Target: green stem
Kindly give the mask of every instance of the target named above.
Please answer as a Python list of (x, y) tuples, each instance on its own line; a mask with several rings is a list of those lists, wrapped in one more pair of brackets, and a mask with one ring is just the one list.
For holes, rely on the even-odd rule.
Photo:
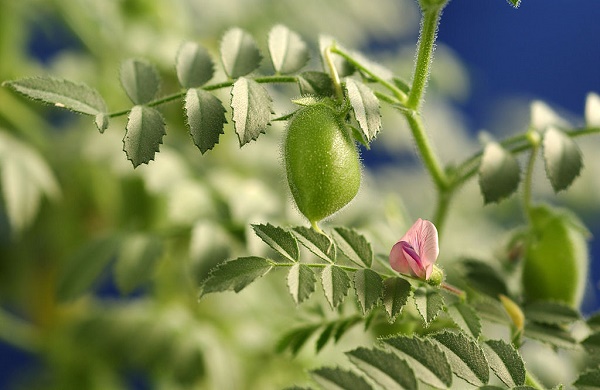
[(538, 382), (540, 381), (538, 381), (527, 369), (526, 374), (525, 381), (525, 385), (529, 386), (535, 389), (539, 389), (542, 390), (546, 388)]
[[(284, 262), (286, 263), (281, 262), (269, 261), (273, 267), (291, 267), (299, 263), (294, 262)], [(328, 266), (332, 265), (332, 263), (300, 263), (303, 265), (312, 268), (324, 268)], [(355, 272), (364, 268), (360, 268), (335, 264), (335, 266), (350, 272)]]
[(28, 323), (18, 318), (2, 309), (0, 309), (0, 339), (4, 340), (5, 342), (23, 350), (31, 352), (36, 352), (38, 349), (38, 341), (36, 335), (36, 331), (34, 327)]
[(438, 192), (438, 199), (436, 209), (434, 214), (433, 221), (432, 221), (436, 227), (440, 236), (446, 220), (448, 212), (448, 208), (453, 194), (453, 190), (443, 190)]
[(339, 100), (343, 99), (343, 91), (341, 85), (341, 81), (331, 54), (334, 47), (330, 46), (324, 50), (324, 57), (326, 64), (330, 71), (331, 76), (334, 84), (336, 95)]
[(435, 41), (441, 13), (443, 5), (433, 7), (428, 7), (423, 10), (423, 16), (421, 22), (417, 56), (413, 73), (412, 85), (408, 99), (407, 106), (417, 111), (419, 110), (424, 94), (427, 82), (430, 76), (431, 66)]
[(533, 176), (535, 165), (536, 160), (541, 139), (539, 134), (534, 130), (530, 130), (527, 135), (530, 142), (531, 148), (531, 153), (528, 162), (524, 181), (523, 198), (523, 211), (526, 218), (529, 219), (529, 212), (531, 205), (532, 196)]

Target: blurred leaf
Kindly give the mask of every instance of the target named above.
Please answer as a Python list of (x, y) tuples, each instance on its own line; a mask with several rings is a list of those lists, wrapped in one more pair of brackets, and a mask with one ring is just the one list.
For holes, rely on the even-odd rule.
[(361, 65), (361, 67), (367, 70), (367, 72), (360, 69), (358, 70), (363, 78), (370, 82), (376, 82), (376, 79), (371, 75), (374, 75), (380, 79), (387, 81), (392, 81), (394, 78), (393, 72), (384, 66), (379, 63), (373, 61), (359, 52), (355, 51), (346, 51), (355, 61)]
[(160, 258), (163, 250), (162, 243), (157, 237), (143, 234), (136, 234), (125, 238), (122, 243), (115, 267), (116, 281), (117, 286), (122, 293), (128, 293), (132, 291), (137, 287), (150, 279), (155, 270), (155, 265)]
[(270, 118), (272, 110), (272, 100), (265, 88), (253, 80), (240, 77), (234, 84), (231, 93), (231, 106), (233, 110), (232, 114), (234, 123), (235, 130), (238, 135), (240, 147), (253, 140), (257, 139), (261, 133), (265, 133), (267, 127), (270, 123)]
[(586, 322), (587, 322), (587, 325), (594, 331), (600, 331), (600, 313), (596, 313), (592, 315), (591, 315)]
[(164, 118), (158, 110), (150, 107), (137, 105), (133, 107), (129, 114), (126, 131), (123, 141), (123, 148), (128, 158), (132, 163), (134, 168), (144, 163), (146, 164), (155, 158), (155, 153), (159, 151), (159, 145), (162, 144), (162, 137), (166, 134)]
[(299, 250), (297, 242), (293, 234), (285, 229), (268, 224), (253, 224), (252, 227), (256, 235), (261, 238), (263, 242), (264, 242), (281, 255), (294, 262), (298, 261), (299, 257)]
[(587, 127), (600, 127), (600, 96), (595, 93), (589, 93), (586, 98), (585, 111), (585, 121)]
[(376, 137), (381, 128), (381, 117), (378, 99), (370, 88), (361, 82), (348, 77), (345, 81), (346, 89), (350, 103), (353, 109), (355, 117), (367, 141), (370, 142)]
[(500, 294), (504, 295), (508, 295), (507, 288), (505, 282), (498, 276), (499, 272), (489, 264), (473, 259), (467, 259), (461, 262), (464, 272), (465, 277), (469, 285), (477, 290), (490, 296), (496, 299)]
[(525, 367), (522, 359), (517, 350), (511, 345), (502, 340), (487, 340), (484, 345), (484, 350), (489, 364), (496, 376), (507, 386), (511, 387), (523, 385), (525, 381)]
[(556, 326), (528, 323), (525, 327), (524, 335), (528, 337), (550, 345), (550, 346), (565, 349), (575, 349), (579, 347), (578, 343), (570, 333)]
[(226, 111), (219, 99), (212, 94), (201, 89), (195, 89), (193, 88), (188, 90), (185, 99), (185, 108), (187, 120), (191, 135), (195, 145), (199, 148), (202, 154), (213, 148), (219, 141), (220, 134), (224, 134), (223, 128), (225, 123), (227, 123), (225, 116)]
[(579, 174), (583, 165), (581, 152), (574, 141), (562, 132), (554, 127), (550, 127), (544, 134), (542, 143), (547, 177), (550, 181), (555, 193), (568, 188)]
[(273, 266), (267, 259), (259, 257), (242, 257), (228, 261), (219, 265), (212, 270), (208, 278), (202, 283), (199, 296), (200, 298), (209, 293), (231, 290), (238, 292), (253, 282), (258, 278), (263, 276), (271, 270)]
[(286, 27), (282, 25), (276, 25), (271, 30), (268, 37), (268, 44), (272, 62), (276, 72), (282, 74), (291, 74), (301, 69), (309, 61), (309, 54), (307, 45), (298, 34), (290, 30)]
[(512, 321), (509, 316), (505, 309), (499, 300), (490, 297), (484, 296), (480, 296), (472, 304), (478, 315), (482, 318), (495, 323), (508, 325), (512, 323)]
[(415, 375), (421, 381), (436, 388), (446, 388), (451, 386), (452, 382), (452, 369), (443, 351), (429, 339), (422, 339), (417, 337), (399, 336), (382, 339), (383, 343), (391, 347), (402, 358), (406, 359), (414, 371)]
[(382, 298), (384, 285), (381, 276), (376, 272), (369, 269), (360, 269), (355, 272), (354, 283), (357, 298), (364, 316), (372, 307), (376, 305), (380, 298)]
[(10, 81), (4, 81), (1, 86), (6, 86), (32, 99), (87, 115), (95, 115), (106, 112), (106, 104), (101, 96), (97, 91), (82, 83), (76, 83), (68, 80), (55, 78), (46, 76), (39, 76)]
[(298, 77), (298, 82), (300, 91), (302, 95), (313, 95), (319, 97), (329, 97), (334, 96), (335, 92), (333, 82), (329, 74), (323, 72), (313, 71), (308, 71), (301, 73)]
[(403, 92), (407, 94), (410, 92), (410, 87), (408, 83), (402, 79), (401, 79), (397, 77), (393, 77), (393, 81), (394, 85), (400, 89)]
[(545, 103), (541, 101), (533, 101), (530, 106), (531, 116), (531, 124), (532, 128), (539, 131), (543, 131), (547, 128), (551, 126), (555, 126), (564, 127), (568, 125), (566, 121), (562, 118), (550, 107)]
[(586, 240), (587, 232), (581, 228), (581, 223), (572, 214), (544, 205), (530, 208), (529, 214), (532, 226), (531, 238), (527, 244), (523, 269), (523, 285), (525, 295), (528, 301), (546, 301), (550, 300), (563, 302), (574, 307), (578, 307), (583, 297), (587, 278), (588, 258), (588, 249)]
[(332, 322), (327, 325), (323, 330), (319, 336), (316, 343), (316, 351), (317, 353), (321, 351), (330, 339), (332, 337), (334, 329), (335, 329), (338, 324), (336, 322)]
[(346, 271), (336, 265), (330, 264), (323, 269), (321, 276), (323, 289), (325, 296), (333, 309), (335, 309), (344, 299), (350, 288), (350, 279), (348, 276)]
[(428, 327), (431, 322), (437, 317), (444, 307), (444, 300), (442, 295), (436, 290), (424, 288), (417, 288), (414, 292), (413, 296), (415, 301), (416, 306), (423, 320), (424, 326)]
[(221, 59), (226, 73), (232, 79), (236, 79), (249, 73), (257, 68), (262, 60), (262, 56), (252, 36), (246, 32), (239, 28), (232, 28), (225, 33), (220, 44)]
[(577, 389), (582, 390), (596, 390), (600, 389), (600, 368), (595, 368), (582, 373), (573, 384)]
[(544, 302), (540, 301), (527, 304), (524, 308), (525, 315), (527, 320), (539, 323), (553, 325), (568, 325), (581, 319), (580, 313), (575, 309), (569, 306), (559, 302)]
[(585, 348), (591, 353), (589, 354), (600, 354), (600, 331), (595, 331), (597, 332), (593, 333), (581, 342), (581, 345)]
[(293, 328), (285, 333), (279, 340), (276, 347), (276, 351), (280, 353), (288, 349), (292, 354), (292, 355), (296, 355), (299, 351), (313, 334), (320, 326), (320, 324), (309, 324), (301, 327)]
[(418, 387), (417, 380), (413, 371), (406, 361), (400, 358), (396, 354), (376, 349), (367, 349), (361, 347), (346, 353), (352, 363), (385, 390), (400, 390), (404, 389), (409, 390), (416, 390)]
[(481, 333), (481, 321), (476, 310), (470, 305), (460, 302), (448, 307), (448, 313), (452, 319), (459, 327), (465, 331), (469, 332), (470, 335), (476, 339), (478, 338)]
[(333, 236), (339, 250), (352, 261), (358, 265), (361, 266), (371, 267), (373, 256), (371, 245), (364, 236), (358, 233), (354, 230), (342, 227), (336, 227)]
[(287, 278), (287, 283), (290, 293), (297, 305), (308, 299), (315, 289), (316, 279), (314, 272), (310, 267), (304, 264), (297, 263), (290, 268)]
[(402, 278), (398, 277), (392, 277), (384, 280), (384, 286), (383, 303), (389, 318), (391, 323), (401, 311), (406, 303), (411, 292), (411, 286), (409, 282)]
[(485, 204), (494, 202), (498, 202), (515, 192), (520, 182), (520, 169), (517, 161), (515, 157), (496, 142), (491, 142), (486, 145), (484, 150), (479, 169), (479, 183)]
[(60, 189), (54, 175), (46, 163), (36, 151), (7, 133), (0, 131), (0, 183), (5, 210), (12, 230), (19, 233), (31, 224), (38, 212), (43, 195), (51, 199), (57, 198), (60, 194)]
[(151, 101), (156, 95), (159, 89), (160, 79), (157, 71), (155, 67), (147, 61), (138, 59), (127, 59), (121, 64), (120, 73), (121, 84), (132, 102), (137, 105), (142, 105)]
[(57, 296), (60, 301), (66, 301), (76, 299), (88, 291), (96, 281), (111, 260), (113, 260), (118, 250), (121, 240), (119, 236), (113, 235), (105, 237), (98, 238), (88, 242), (67, 259), (60, 269), (60, 274), (57, 287)]
[(341, 339), (346, 332), (353, 326), (361, 321), (361, 318), (357, 316), (353, 316), (342, 320), (338, 322), (334, 336), (334, 341), (337, 342)]
[(372, 388), (364, 378), (351, 371), (344, 370), (340, 368), (322, 368), (311, 370), (310, 372), (314, 380), (325, 390), (372, 390)]
[(214, 64), (209, 54), (205, 48), (194, 42), (184, 42), (180, 47), (176, 56), (176, 71), (179, 82), (184, 88), (196, 88), (202, 86), (214, 76)]
[(521, 0), (507, 0), (514, 8), (518, 8), (520, 4)]
[(303, 226), (298, 226), (293, 228), (293, 229), (300, 241), (300, 243), (317, 256), (329, 262), (334, 262), (336, 258), (336, 247), (331, 239), (323, 234), (317, 232), (313, 229), (307, 228)]
[(457, 333), (448, 331), (444, 331), (433, 335), (433, 338), (439, 343), (447, 358), (454, 373), (459, 377), (476, 386), (481, 386), (487, 383), (489, 379), (489, 367), (484, 352), (474, 339), (471, 339), (462, 333)]

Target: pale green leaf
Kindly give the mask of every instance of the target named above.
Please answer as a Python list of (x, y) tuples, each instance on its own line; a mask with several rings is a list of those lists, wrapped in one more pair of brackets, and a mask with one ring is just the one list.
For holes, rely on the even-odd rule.
[(164, 118), (158, 110), (150, 107), (137, 105), (133, 107), (129, 114), (125, 135), (123, 141), (123, 149), (135, 168), (143, 163), (147, 164), (149, 161), (154, 160), (155, 153), (159, 151), (159, 145), (162, 144), (162, 137), (166, 134)]
[(108, 128), (109, 124), (109, 117), (108, 115), (103, 113), (98, 113), (100, 114), (95, 115), (94, 122), (100, 133), (104, 133), (104, 131)]
[(252, 227), (256, 235), (259, 237), (268, 245), (283, 256), (292, 261), (296, 262), (299, 258), (299, 250), (296, 238), (292, 233), (280, 227), (277, 227), (270, 224), (254, 224)]
[(310, 372), (314, 380), (325, 390), (373, 390), (370, 384), (362, 377), (351, 371), (344, 370), (340, 368), (330, 368), (325, 367), (312, 370)]
[(417, 380), (413, 371), (409, 365), (395, 354), (377, 349), (367, 349), (362, 347), (345, 353), (352, 363), (383, 388), (387, 390), (413, 390), (418, 388)]
[(209, 293), (231, 290), (238, 292), (253, 282), (258, 278), (263, 276), (271, 270), (273, 266), (267, 259), (259, 257), (241, 257), (239, 258), (222, 263), (212, 270), (208, 278), (202, 284), (200, 290), (200, 298)]
[(342, 227), (338, 227), (334, 229), (334, 232), (333, 236), (339, 250), (352, 261), (358, 265), (361, 266), (371, 267), (373, 256), (373, 252), (370, 244), (365, 237), (354, 230)]
[(313, 95), (319, 97), (330, 97), (335, 95), (335, 91), (332, 79), (328, 73), (313, 71), (302, 72), (298, 77), (298, 83), (300, 91), (302, 95)]
[(381, 276), (376, 272), (369, 269), (360, 269), (355, 272), (354, 283), (357, 298), (362, 310), (363, 314), (366, 314), (383, 296), (384, 285)]
[(335, 265), (329, 264), (323, 270), (321, 276), (323, 289), (325, 296), (333, 309), (337, 307), (344, 299), (348, 293), (350, 286), (350, 279), (345, 270)]
[(573, 384), (578, 390), (600, 390), (600, 368), (595, 368), (582, 373)]
[(309, 59), (309, 53), (307, 45), (298, 34), (290, 30), (286, 27), (282, 25), (276, 25), (271, 30), (268, 37), (268, 46), (274, 68), (277, 73), (284, 74), (291, 74), (301, 69), (306, 64)]
[(232, 28), (225, 33), (221, 41), (220, 47), (221, 59), (226, 73), (232, 79), (236, 79), (253, 71), (258, 67), (262, 59), (262, 56), (252, 36), (245, 31), (239, 28)]
[(473, 338), (478, 338), (481, 333), (481, 321), (476, 310), (470, 305), (460, 302), (459, 302), (454, 305), (448, 308), (448, 313), (454, 322), (462, 329), (470, 334)]
[(384, 285), (383, 303), (389, 318), (390, 322), (393, 321), (400, 312), (406, 303), (411, 292), (411, 286), (409, 282), (402, 278), (398, 277), (393, 277), (385, 280)]
[(227, 123), (225, 116), (226, 111), (219, 99), (212, 94), (201, 89), (188, 89), (185, 99), (185, 108), (187, 121), (194, 144), (199, 148), (202, 154), (213, 148), (219, 141), (220, 134), (224, 133), (223, 129), (225, 123)]
[(289, 350), (295, 356), (299, 351), (305, 344), (312, 335), (319, 329), (320, 325), (318, 324), (310, 324), (291, 329), (286, 332), (278, 341), (276, 347), (276, 351), (280, 353), (286, 350)]
[(106, 104), (98, 92), (85, 84), (77, 83), (67, 80), (44, 76), (40, 76), (10, 81), (6, 81), (1, 84), (10, 88), (32, 99), (87, 115), (95, 115), (106, 112)]
[(180, 47), (176, 56), (176, 71), (179, 82), (184, 88), (196, 88), (202, 86), (214, 76), (214, 64), (207, 50), (203, 47), (194, 42), (184, 42)]
[(515, 192), (520, 181), (520, 169), (516, 158), (499, 144), (495, 142), (491, 142), (486, 145), (484, 150), (479, 169), (479, 183), (485, 204), (493, 202), (498, 202)]
[(345, 83), (346, 89), (350, 103), (353, 109), (354, 115), (358, 123), (360, 128), (368, 142), (373, 141), (381, 128), (381, 117), (378, 99), (370, 88), (361, 82), (351, 78), (346, 78)]
[(362, 77), (368, 81), (376, 82), (377, 81), (375, 77), (387, 81), (393, 81), (394, 77), (393, 72), (384, 66), (378, 63), (373, 61), (361, 53), (356, 51), (345, 50), (356, 62), (360, 64), (363, 69), (358, 69)]
[(589, 93), (586, 98), (585, 111), (585, 121), (587, 127), (600, 127), (600, 96), (595, 93)]
[(72, 255), (67, 258), (65, 263), (61, 265), (60, 274), (58, 279), (57, 296), (60, 301), (66, 301), (78, 298), (92, 287), (98, 279), (111, 260), (113, 260), (118, 250), (120, 242), (120, 237), (116, 236), (108, 236), (89, 241), (80, 248)]
[(531, 323), (527, 323), (525, 326), (524, 335), (529, 338), (548, 344), (553, 347), (565, 349), (577, 349), (579, 346), (572, 334), (558, 326), (544, 325)]
[(414, 298), (416, 306), (423, 319), (424, 325), (427, 327), (437, 317), (444, 307), (444, 300), (442, 295), (436, 290), (424, 288), (419, 288), (414, 291)]
[(454, 373), (459, 377), (476, 386), (482, 386), (489, 382), (489, 367), (484, 352), (474, 339), (468, 337), (462, 333), (457, 333), (448, 331), (444, 331), (433, 335), (433, 338), (439, 343), (447, 358)]
[(231, 106), (233, 110), (232, 114), (234, 123), (235, 130), (238, 136), (240, 147), (253, 140), (257, 139), (261, 133), (265, 133), (267, 127), (270, 123), (270, 119), (272, 111), (272, 100), (265, 88), (253, 80), (241, 77), (234, 83), (231, 93)]
[(533, 101), (530, 106), (531, 116), (531, 124), (532, 128), (539, 131), (543, 131), (552, 126), (565, 127), (569, 124), (561, 117), (549, 106), (545, 103), (541, 101)]
[(161, 241), (155, 237), (144, 234), (134, 234), (124, 239), (120, 248), (115, 267), (116, 284), (120, 291), (124, 293), (129, 293), (146, 281), (150, 280), (155, 270), (155, 266), (162, 254), (163, 247)]
[(539, 302), (528, 303), (524, 308), (525, 317), (530, 321), (544, 324), (555, 325), (569, 325), (581, 319), (580, 313), (575, 309), (569, 306), (559, 302), (544, 301), (537, 301)]
[(399, 336), (382, 339), (383, 342), (392, 348), (394, 352), (398, 353), (400, 357), (406, 359), (414, 371), (416, 376), (421, 381), (436, 388), (446, 388), (451, 386), (452, 382), (452, 369), (444, 353), (439, 346), (435, 344), (430, 340), (417, 337)]
[(500, 294), (504, 295), (508, 295), (506, 284), (500, 276), (500, 272), (490, 264), (474, 259), (464, 259), (461, 264), (463, 267), (465, 277), (470, 286), (476, 289), (480, 292), (484, 293), (496, 299)]
[(497, 377), (505, 384), (510, 387), (523, 385), (525, 381), (525, 368), (523, 360), (517, 350), (511, 345), (502, 340), (488, 340), (484, 345), (484, 351), (490, 366)]
[(581, 151), (573, 140), (561, 131), (551, 126), (544, 134), (542, 143), (546, 172), (547, 176), (550, 181), (555, 193), (568, 188), (579, 174), (583, 165)]
[(138, 59), (128, 59), (121, 64), (120, 73), (120, 78), (122, 86), (133, 103), (137, 105), (142, 105), (151, 101), (156, 95), (159, 89), (160, 79), (157, 71), (155, 67), (147, 61)]
[(336, 247), (331, 239), (325, 235), (317, 232), (313, 229), (307, 228), (303, 226), (299, 226), (293, 228), (293, 229), (300, 241), (300, 243), (317, 256), (329, 262), (334, 262), (336, 258)]
[(308, 299), (315, 289), (316, 279), (314, 272), (310, 267), (304, 264), (297, 263), (291, 267), (287, 277), (287, 283), (290, 293), (297, 305)]

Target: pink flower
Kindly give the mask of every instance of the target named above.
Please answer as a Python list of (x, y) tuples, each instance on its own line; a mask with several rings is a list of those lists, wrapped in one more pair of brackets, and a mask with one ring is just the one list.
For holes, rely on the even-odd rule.
[(423, 279), (428, 280), (433, 272), (434, 264), (439, 254), (438, 237), (437, 229), (432, 222), (425, 220), (419, 218), (400, 240), (392, 247), (389, 257), (390, 265), (397, 272), (414, 276)]

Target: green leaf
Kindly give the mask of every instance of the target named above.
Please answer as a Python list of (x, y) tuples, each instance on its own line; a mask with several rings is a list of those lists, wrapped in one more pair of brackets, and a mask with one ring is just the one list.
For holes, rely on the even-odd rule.
[(223, 128), (225, 123), (227, 123), (225, 116), (226, 111), (219, 99), (210, 93), (201, 89), (196, 89), (192, 88), (187, 91), (185, 99), (185, 108), (187, 121), (194, 144), (199, 148), (202, 154), (213, 148), (219, 141), (220, 134), (224, 134)]
[(220, 44), (221, 59), (226, 73), (232, 80), (248, 74), (258, 68), (262, 59), (262, 56), (252, 36), (240, 28), (232, 28), (225, 33)]
[(444, 300), (442, 295), (436, 290), (424, 288), (419, 288), (414, 291), (414, 298), (416, 306), (423, 319), (425, 327), (429, 326), (432, 321), (437, 317), (444, 307)]
[(550, 181), (555, 193), (568, 188), (579, 174), (583, 165), (581, 151), (573, 140), (561, 131), (551, 126), (544, 134), (542, 143), (546, 172), (547, 176)]
[(600, 313), (597, 312), (588, 318), (587, 323), (588, 326), (594, 331), (600, 331)]
[(376, 349), (367, 349), (362, 347), (345, 353), (352, 363), (374, 381), (384, 389), (389, 390), (416, 390), (418, 387), (417, 380), (413, 371), (406, 361), (400, 358), (396, 354)]
[(231, 93), (231, 106), (233, 110), (232, 114), (234, 123), (235, 130), (238, 135), (240, 147), (253, 140), (257, 139), (261, 133), (265, 133), (267, 127), (270, 123), (270, 118), (272, 110), (272, 100), (265, 88), (253, 80), (240, 77), (234, 84)]
[(209, 293), (231, 290), (238, 292), (253, 282), (258, 278), (263, 276), (271, 270), (273, 266), (267, 259), (259, 257), (242, 257), (225, 262), (219, 265), (212, 270), (208, 278), (202, 283), (199, 296), (200, 298)]
[(313, 229), (307, 228), (303, 226), (298, 226), (293, 228), (293, 229), (300, 241), (300, 243), (317, 256), (329, 262), (335, 262), (336, 256), (336, 247), (331, 239), (325, 235), (317, 232)]
[(297, 263), (290, 268), (287, 279), (287, 283), (290, 293), (297, 305), (308, 299), (315, 289), (316, 279), (314, 272), (310, 267), (304, 264)]
[(585, 122), (587, 127), (600, 127), (600, 96), (597, 94), (592, 92), (587, 95), (585, 107)]
[(480, 189), (484, 198), (484, 203), (486, 204), (494, 202), (498, 202), (515, 192), (520, 181), (520, 170), (519, 165), (515, 157), (496, 142), (491, 142), (486, 145), (484, 150), (479, 169), (479, 181)]
[(159, 145), (162, 144), (162, 137), (166, 134), (164, 118), (159, 111), (150, 107), (137, 105), (132, 108), (129, 114), (125, 135), (123, 141), (123, 149), (135, 168), (143, 163), (147, 164), (149, 161), (154, 160), (155, 153), (159, 151)]
[(476, 386), (481, 386), (487, 384), (489, 379), (489, 367), (484, 352), (474, 339), (468, 337), (462, 333), (457, 333), (448, 331), (444, 331), (433, 335), (433, 338), (439, 343), (447, 358), (454, 373), (459, 377)]
[(399, 353), (400, 357), (406, 359), (414, 371), (416, 376), (421, 381), (436, 388), (446, 388), (451, 386), (452, 382), (452, 369), (444, 353), (439, 346), (427, 339), (422, 339), (417, 337), (395, 336), (397, 337), (381, 339), (384, 343), (393, 348), (394, 352)]
[(378, 301), (383, 295), (383, 291), (384, 285), (381, 276), (376, 272), (369, 269), (360, 269), (355, 272), (354, 282), (358, 303), (359, 301), (363, 315), (367, 313)]
[(531, 237), (527, 244), (523, 269), (523, 285), (525, 295), (528, 301), (559, 301), (575, 307), (579, 307), (584, 293), (589, 263), (588, 258), (588, 248), (586, 240), (588, 233), (582, 228), (582, 224), (573, 214), (545, 205), (530, 208), (529, 214), (532, 226)]
[(393, 77), (392, 82), (393, 80), (394, 85), (400, 89), (403, 92), (407, 94), (408, 94), (410, 90), (410, 86), (409, 85), (406, 81), (402, 79), (397, 77)]
[(573, 384), (577, 389), (582, 390), (600, 390), (600, 368), (595, 368), (582, 373)]
[(596, 331), (598, 332), (593, 333), (581, 342), (581, 345), (585, 348), (591, 353), (589, 354), (600, 354), (600, 331)]
[(459, 302), (454, 305), (448, 308), (448, 313), (454, 322), (462, 329), (470, 334), (473, 338), (477, 339), (481, 333), (481, 321), (477, 313), (473, 307), (467, 304)]
[(511, 345), (502, 340), (488, 340), (484, 345), (484, 350), (489, 364), (496, 376), (506, 385), (510, 387), (519, 386), (524, 384), (526, 375), (525, 368), (523, 361), (517, 350)]
[(17, 233), (21, 232), (33, 222), (39, 210), (43, 195), (52, 200), (57, 199), (60, 195), (60, 189), (56, 178), (48, 165), (36, 150), (6, 132), (0, 131), (0, 185), (4, 209), (12, 230)]
[(507, 0), (514, 8), (518, 8), (521, 2), (521, 0)]
[(311, 370), (310, 373), (315, 381), (326, 390), (372, 390), (372, 388), (364, 378), (351, 371), (344, 370), (340, 368), (330, 368), (325, 367), (314, 370)]
[(338, 322), (337, 328), (335, 333), (334, 336), (334, 341), (337, 343), (346, 332), (354, 325), (360, 322), (361, 318), (357, 316), (353, 316), (351, 317)]
[(335, 95), (335, 91), (332, 79), (327, 73), (315, 71), (302, 72), (298, 77), (298, 83), (300, 91), (302, 95), (313, 95), (319, 97), (331, 97)]
[(371, 245), (364, 236), (354, 230), (342, 227), (338, 227), (334, 229), (333, 237), (337, 245), (338, 249), (353, 262), (360, 266), (366, 266), (367, 268), (371, 267), (373, 256)]
[(122, 243), (115, 267), (116, 285), (122, 293), (128, 293), (132, 291), (137, 287), (150, 279), (155, 271), (155, 266), (162, 254), (162, 242), (155, 237), (143, 234), (135, 234), (126, 238)]
[(309, 52), (306, 44), (297, 33), (293, 32), (283, 25), (276, 25), (271, 30), (268, 37), (268, 46), (274, 68), (277, 73), (284, 74), (291, 74), (296, 72), (302, 68), (309, 60)]
[(196, 88), (202, 86), (214, 76), (214, 64), (209, 54), (205, 48), (193, 42), (184, 42), (180, 47), (176, 56), (176, 71), (179, 83), (185, 88)]
[(334, 330), (338, 324), (336, 322), (332, 322), (325, 327), (319, 336), (316, 343), (316, 351), (317, 353), (321, 351), (327, 343), (332, 336)]
[(322, 283), (325, 296), (333, 309), (337, 307), (344, 299), (347, 294), (350, 287), (350, 279), (345, 270), (335, 265), (331, 264), (324, 268), (321, 275)]
[(94, 122), (96, 126), (101, 134), (108, 128), (109, 124), (109, 117), (108, 115), (103, 113), (98, 113), (100, 114), (95, 115)]
[(10, 88), (32, 99), (87, 115), (95, 115), (106, 112), (106, 104), (103, 99), (97, 91), (84, 84), (46, 76), (42, 76), (2, 82), (2, 85)]
[(284, 334), (277, 343), (276, 347), (276, 351), (280, 353), (288, 349), (292, 354), (292, 355), (296, 355), (299, 351), (313, 334), (320, 326), (319, 324), (311, 324), (292, 329)]
[(464, 271), (464, 275), (469, 285), (477, 290), (490, 296), (496, 299), (500, 294), (504, 295), (508, 295), (506, 284), (499, 276), (499, 271), (487, 263), (473, 259), (466, 259), (461, 262)]
[(529, 338), (534, 339), (554, 347), (565, 349), (575, 349), (579, 346), (577, 342), (571, 334), (560, 327), (547, 325), (543, 325), (531, 323), (527, 323), (525, 327), (524, 335)]
[(154, 66), (145, 60), (134, 59), (125, 60), (121, 65), (120, 72), (120, 78), (122, 86), (133, 103), (137, 105), (142, 105), (151, 101), (156, 95), (159, 89), (160, 79), (157, 71)]
[(509, 325), (513, 323), (503, 305), (497, 299), (493, 299), (489, 297), (483, 296), (479, 296), (472, 304), (477, 313), (480, 317), (489, 321), (494, 322), (500, 324)]
[(268, 245), (283, 256), (292, 261), (296, 262), (299, 258), (299, 250), (297, 241), (292, 233), (280, 227), (277, 227), (270, 224), (254, 224), (252, 227), (256, 235), (259, 237)]
[(71, 256), (67, 258), (66, 262), (61, 267), (58, 281), (57, 294), (59, 301), (66, 301), (75, 299), (79, 297), (92, 287), (108, 264), (113, 259), (119, 248), (120, 240), (119, 236), (109, 236), (96, 239), (85, 244)]
[(527, 304), (524, 308), (525, 317), (530, 321), (544, 324), (555, 325), (569, 325), (581, 319), (581, 316), (577, 310), (560, 302), (544, 302), (540, 301)]
[(361, 82), (348, 77), (345, 81), (346, 89), (350, 103), (353, 109), (355, 117), (362, 131), (368, 142), (373, 140), (381, 129), (381, 117), (378, 99), (370, 88)]
[(406, 303), (411, 292), (411, 286), (409, 282), (402, 278), (398, 277), (394, 277), (384, 280), (384, 286), (383, 303), (391, 323), (401, 311)]

